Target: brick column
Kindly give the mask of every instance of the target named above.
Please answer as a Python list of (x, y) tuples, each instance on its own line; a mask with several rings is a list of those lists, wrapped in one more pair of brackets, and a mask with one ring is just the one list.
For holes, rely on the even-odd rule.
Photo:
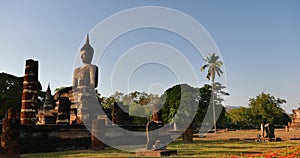
[(25, 72), (23, 84), (22, 101), (20, 117), (21, 124), (35, 124), (36, 122), (37, 105), (38, 91), (38, 61), (35, 61), (31, 59), (27, 60), (26, 59)]
[(58, 100), (59, 103), (58, 107), (58, 111), (57, 115), (56, 124), (70, 124), (70, 108), (71, 102), (68, 97), (59, 97)]
[(105, 135), (105, 120), (103, 119), (97, 120), (99, 119), (94, 119), (96, 120), (93, 120), (92, 124), (91, 141), (91, 149), (94, 150), (104, 150), (105, 146), (105, 143), (104, 143), (97, 138), (104, 139)]
[(3, 122), (1, 138), (1, 144), (2, 152), (0, 156), (1, 157), (11, 157), (15, 158), (19, 157), (20, 153), (20, 121), (17, 117), (16, 119), (16, 114), (14, 110), (10, 108), (7, 113), (7, 118), (4, 119)]

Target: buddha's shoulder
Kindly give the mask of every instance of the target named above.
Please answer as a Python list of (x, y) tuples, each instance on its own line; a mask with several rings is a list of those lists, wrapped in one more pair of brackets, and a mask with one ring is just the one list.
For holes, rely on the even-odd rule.
[(75, 72), (77, 72), (81, 70), (81, 67), (77, 67), (74, 71)]
[(88, 64), (83, 67), (90, 68), (98, 68), (97, 65), (92, 64)]
[(98, 69), (98, 66), (96, 65), (91, 64), (87, 64), (76, 68), (74, 71), (77, 72), (75, 71), (80, 71), (84, 69)]

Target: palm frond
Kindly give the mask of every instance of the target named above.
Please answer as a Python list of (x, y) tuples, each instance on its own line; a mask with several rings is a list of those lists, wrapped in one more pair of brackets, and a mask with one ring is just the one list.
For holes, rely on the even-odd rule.
[(219, 56), (218, 57), (215, 53), (211, 53), (213, 54), (209, 54), (205, 59), (202, 59), (207, 63), (201, 67), (200, 70), (203, 71), (208, 68), (207, 72), (208, 72), (206, 77), (208, 80), (212, 80), (212, 82), (215, 78), (215, 74), (218, 74), (216, 75), (221, 76), (223, 74), (223, 70), (222, 72), (221, 68), (223, 64), (223, 63), (224, 62), (220, 61)]
[(202, 71), (203, 71), (210, 65), (206, 64), (199, 69)]

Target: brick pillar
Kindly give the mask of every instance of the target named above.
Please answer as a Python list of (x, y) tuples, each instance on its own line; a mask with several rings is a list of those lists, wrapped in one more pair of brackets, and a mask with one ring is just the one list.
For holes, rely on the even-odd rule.
[[(114, 102), (113, 108), (112, 111), (112, 120), (113, 124), (122, 125), (128, 125), (129, 119), (129, 114), (127, 113), (129, 110), (129, 106), (122, 104), (124, 103), (118, 102)], [(125, 111), (122, 110), (125, 109)]]
[(104, 150), (105, 146), (105, 144), (97, 138), (104, 139), (105, 135), (105, 120), (103, 119), (97, 120), (99, 119), (96, 119), (92, 121), (92, 125), (91, 140), (91, 149), (94, 150)]
[(58, 111), (57, 115), (56, 124), (70, 124), (70, 108), (71, 102), (68, 97), (59, 97), (58, 100)]
[(37, 105), (38, 93), (38, 61), (35, 61), (31, 59), (27, 60), (26, 59), (25, 72), (23, 84), (22, 100), (21, 111), (20, 116), (21, 124), (35, 124), (36, 122)]
[(8, 117), (3, 120), (2, 132), (1, 137), (1, 141), (2, 155), (0, 155), (0, 157), (12, 157), (14, 158), (19, 157), (20, 153), (20, 121), (17, 117), (16, 119), (16, 114), (14, 110), (10, 108), (8, 111), (7, 116)]
[(162, 113), (160, 109), (159, 109), (157, 105), (153, 105), (152, 109), (153, 107), (152, 116), (152, 120), (158, 122), (162, 122)]

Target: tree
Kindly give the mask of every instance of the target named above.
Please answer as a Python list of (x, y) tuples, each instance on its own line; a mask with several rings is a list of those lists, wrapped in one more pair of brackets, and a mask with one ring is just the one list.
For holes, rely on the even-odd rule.
[[(6, 112), (8, 108), (14, 108), (16, 112), (17, 111), (20, 111), (20, 109), (22, 101), (23, 79), (23, 77), (16, 77), (16, 76), (5, 73), (0, 73), (0, 118), (2, 118), (5, 116), (5, 112)], [(42, 106), (44, 101), (45, 96), (45, 92), (40, 91), (41, 89), (41, 85), (39, 81), (38, 83), (38, 104), (36, 108), (38, 108)]]
[(186, 122), (192, 122), (196, 113), (198, 108), (199, 96), (198, 89), (190, 86), (186, 84), (181, 84), (172, 87), (165, 91), (163, 95), (161, 96), (160, 101), (160, 105), (163, 105), (162, 110), (162, 116), (164, 124), (172, 122), (174, 126), (174, 129), (176, 129), (176, 124), (179, 122), (183, 123)]
[(228, 118), (230, 119), (232, 123), (235, 127), (239, 127), (244, 128), (248, 126), (256, 128), (257, 126), (256, 122), (255, 121), (254, 116), (253, 116), (250, 108), (243, 107), (239, 107), (241, 108), (233, 109), (229, 110), (227, 113)]
[[(212, 107), (209, 106), (212, 100), (211, 101), (212, 93), (212, 86), (207, 84), (206, 83), (203, 87), (199, 88), (199, 96), (200, 94), (199, 106), (194, 123), (195, 123), (197, 127), (201, 124), (201, 123), (205, 125), (210, 124), (209, 122), (206, 122), (205, 123), (204, 118), (206, 114), (211, 116), (213, 112), (213, 111)], [(219, 118), (217, 122), (217, 125), (224, 127), (226, 122), (225, 113), (225, 109), (222, 104), (222, 102), (225, 100), (220, 96), (228, 95), (230, 94), (222, 90), (227, 87), (223, 86), (220, 82), (216, 82), (214, 88), (215, 86), (214, 96), (215, 100), (214, 98), (215, 110), (216, 108), (218, 112), (220, 112)]]
[(144, 105), (148, 105), (151, 101), (150, 95), (149, 95), (145, 92), (140, 92), (137, 91), (130, 93), (130, 96), (132, 100), (132, 101), (138, 104), (143, 106)]
[(285, 99), (277, 98), (277, 99), (269, 94), (263, 93), (262, 93), (255, 98), (250, 98), (249, 101), (249, 107), (241, 107), (236, 109), (232, 109), (227, 112), (227, 116), (231, 121), (234, 126), (244, 128), (246, 127), (259, 128), (261, 123), (272, 123), (281, 126), (286, 126), (291, 120), (290, 118), (280, 106), (287, 101), (283, 100)]
[(280, 106), (287, 102), (283, 99), (279, 98), (275, 98), (275, 97), (265, 93), (262, 93), (255, 98), (251, 98), (249, 101), (249, 106), (255, 119), (256, 123), (267, 123), (265, 122), (273, 123), (277, 119), (283, 118), (285, 113), (285, 112)]
[(113, 98), (114, 102), (122, 102), (123, 100), (124, 94), (121, 92), (116, 91), (112, 96), (111, 94), (111, 98)]
[(98, 99), (101, 104), (102, 108), (105, 109), (112, 109), (112, 108), (114, 104), (114, 102), (122, 102), (124, 97), (124, 94), (120, 92), (116, 91), (115, 93), (108, 97), (107, 97), (102, 96), (101, 98), (101, 94), (96, 90), (97, 96)]
[(101, 105), (103, 109), (112, 109), (113, 105), (115, 101), (113, 97), (101, 97), (100, 99)]
[(219, 60), (219, 56), (215, 55), (215, 53), (211, 54), (204, 59), (203, 59), (206, 63), (206, 64), (202, 66), (200, 70), (203, 71), (208, 68), (207, 79), (211, 81), (212, 89), (212, 98), (213, 112), (214, 128), (215, 134), (216, 132), (216, 120), (215, 111), (214, 92), (215, 78), (217, 73), (218, 76), (222, 76), (220, 75), (224, 73), (223, 72), (221, 69), (223, 62)]
[(1, 105), (0, 114), (0, 118), (3, 118), (5, 115), (5, 113), (9, 107), (13, 108), (17, 111), (19, 111), (21, 106), (21, 100), (23, 84), (23, 77), (18, 77), (8, 74), (4, 73), (0, 73), (0, 107)]
[(144, 125), (151, 119), (151, 115), (153, 110), (153, 105), (157, 105), (157, 104), (159, 100), (159, 96), (154, 94), (148, 94), (145, 92), (140, 92), (136, 91), (125, 95), (123, 95), (122, 100), (124, 105), (128, 105), (129, 107), (129, 112), (130, 116), (134, 117), (134, 123), (138, 125)]
[(223, 105), (224, 99), (223, 100), (222, 96), (227, 96), (231, 95), (227, 92), (223, 91), (226, 87), (221, 84), (222, 83), (216, 82), (215, 81), (214, 88), (214, 100), (215, 108), (214, 113), (219, 115), (218, 119), (219, 118), (216, 122), (216, 126), (218, 127), (219, 126), (224, 127), (225, 125), (223, 124), (227, 123), (226, 120), (225, 113), (225, 109)]
[(59, 87), (55, 88), (54, 92), (56, 93), (56, 92), (68, 90), (73, 87), (61, 86), (63, 87)]

